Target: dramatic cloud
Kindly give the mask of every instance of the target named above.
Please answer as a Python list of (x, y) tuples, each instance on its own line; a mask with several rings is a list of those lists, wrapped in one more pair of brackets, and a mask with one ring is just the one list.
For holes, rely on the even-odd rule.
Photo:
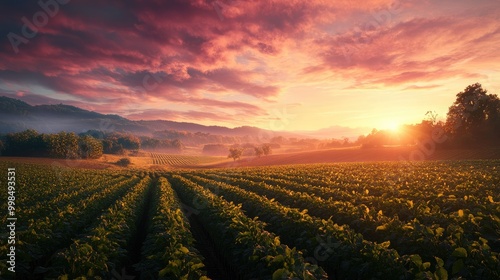
[[(465, 1), (425, 1), (425, 6), (414, 0), (373, 0), (356, 3), (347, 0), (335, 1), (314, 0), (310, 1), (286, 0), (259, 1), (227, 0), (132, 0), (126, 1), (42, 0), (38, 2), (20, 1), (3, 1), (0, 5), (0, 93), (32, 103), (65, 103), (105, 113), (117, 113), (136, 119), (161, 118), (232, 126), (246, 124), (267, 127), (275, 109), (291, 103), (299, 104), (294, 114), (298, 117), (282, 129), (308, 130), (339, 124), (349, 126), (376, 126), (386, 121), (387, 110), (412, 100), (414, 115), (405, 117), (404, 121), (416, 121), (428, 110), (445, 111), (457, 91), (474, 82), (480, 82), (493, 93), (500, 86), (498, 64), (500, 57), (497, 49), (500, 42), (500, 7), (497, 0)], [(450, 94), (434, 102), (437, 108), (425, 108), (423, 102), (415, 102), (424, 91), (445, 91)], [(365, 118), (335, 115), (326, 120), (322, 112), (331, 112), (332, 106), (340, 110), (363, 110)], [(393, 95), (378, 111), (373, 108), (373, 99), (381, 97), (380, 92), (389, 92)]]

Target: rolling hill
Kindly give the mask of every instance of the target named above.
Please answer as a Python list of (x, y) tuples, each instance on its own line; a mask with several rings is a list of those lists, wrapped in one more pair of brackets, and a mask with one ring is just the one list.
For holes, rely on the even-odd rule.
[(117, 115), (105, 114), (86, 110), (73, 106), (61, 104), (53, 105), (31, 105), (23, 101), (3, 96), (0, 96), (0, 133), (5, 133), (22, 131), (28, 129), (34, 129), (41, 133), (53, 133), (64, 131), (79, 133), (89, 130), (114, 131), (130, 133), (138, 135), (151, 135), (155, 132), (168, 130), (183, 131), (194, 133), (198, 132), (216, 135), (241, 137), (264, 134), (268, 135), (290, 137), (298, 137), (302, 138), (307, 137), (296, 133), (284, 132), (276, 132), (255, 127), (250, 126), (246, 126), (231, 128), (220, 126), (209, 126), (187, 122), (180, 122), (165, 120), (147, 120), (133, 121)]

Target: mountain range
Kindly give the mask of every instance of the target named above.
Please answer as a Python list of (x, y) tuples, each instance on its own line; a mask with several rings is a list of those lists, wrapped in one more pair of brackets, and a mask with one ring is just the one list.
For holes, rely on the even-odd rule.
[(187, 122), (180, 122), (165, 120), (144, 120), (136, 121), (127, 119), (118, 115), (110, 114), (102, 114), (97, 112), (85, 110), (74, 106), (61, 104), (51, 105), (31, 105), (23, 101), (0, 95), (0, 133), (6, 133), (22, 131), (28, 129), (34, 129), (41, 133), (54, 133), (65, 131), (78, 133), (93, 130), (125, 132), (140, 135), (150, 135), (154, 132), (168, 130), (208, 133), (214, 135), (245, 137), (244, 136), (266, 135), (301, 138), (338, 138), (343, 137), (354, 138), (366, 132), (366, 128), (356, 129), (339, 126), (335, 126), (315, 131), (300, 131), (296, 132), (280, 131), (272, 131), (250, 126), (230, 128), (222, 126), (210, 126)]

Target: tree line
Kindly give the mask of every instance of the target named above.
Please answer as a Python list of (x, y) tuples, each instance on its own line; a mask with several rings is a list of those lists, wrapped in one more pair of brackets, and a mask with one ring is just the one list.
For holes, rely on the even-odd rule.
[(43, 157), (66, 158), (72, 159), (81, 158), (98, 158), (102, 156), (103, 150), (102, 142), (88, 135), (76, 135), (75, 133), (61, 132), (54, 134), (39, 134), (36, 130), (29, 129), (25, 131), (16, 133), (10, 133), (2, 137), (0, 147), (2, 155), (9, 156), (26, 156)]
[(430, 138), (440, 139), (439, 141), (435, 141), (438, 148), (469, 148), (498, 147), (500, 144), (500, 98), (495, 94), (489, 94), (478, 82), (467, 87), (457, 94), (454, 102), (449, 108), (445, 121), (438, 121), (437, 113), (430, 111), (426, 113), (426, 117), (420, 124), (405, 125), (400, 128), (397, 133), (386, 130), (374, 130), (366, 136), (360, 136), (357, 142), (363, 147), (368, 148), (377, 147), (385, 145), (415, 145), (426, 141)]
[(11, 156), (44, 157), (76, 159), (92, 159), (99, 158), (104, 154), (112, 154), (123, 155), (128, 150), (150, 149), (154, 150), (161, 149), (168, 149), (174, 151), (179, 151), (184, 148), (183, 144), (177, 139), (172, 140), (164, 139), (157, 139), (145, 136), (138, 137), (130, 134), (114, 132), (110, 133), (94, 130), (90, 130), (84, 133), (76, 134), (72, 132), (61, 132), (54, 134), (39, 133), (35, 130), (29, 129), (21, 132), (7, 134), (0, 137), (0, 155)]

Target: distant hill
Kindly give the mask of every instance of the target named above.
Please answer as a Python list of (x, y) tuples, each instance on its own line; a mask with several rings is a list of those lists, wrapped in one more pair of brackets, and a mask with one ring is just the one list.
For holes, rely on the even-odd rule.
[(169, 130), (195, 133), (199, 132), (214, 135), (240, 137), (281, 136), (289, 138), (334, 138), (347, 137), (353, 139), (370, 130), (363, 128), (352, 128), (336, 126), (314, 131), (300, 131), (294, 132), (272, 131), (250, 126), (231, 128), (220, 126), (209, 126), (187, 122), (180, 122), (165, 120), (147, 120), (133, 121), (117, 115), (100, 113), (86, 110), (73, 106), (61, 104), (53, 105), (31, 105), (23, 101), (0, 95), (0, 133), (18, 132), (28, 129), (34, 129), (41, 133), (54, 133), (65, 131), (78, 133), (90, 130), (113, 131), (131, 133), (139, 135), (151, 135), (155, 132)]
[(351, 140), (355, 140), (361, 135), (369, 133), (373, 129), (366, 127), (351, 128), (349, 127), (340, 126), (332, 126), (325, 128), (313, 131), (297, 131), (296, 133), (303, 135), (306, 135), (313, 138), (323, 139), (328, 138), (341, 138), (346, 137)]
[(0, 133), (16, 132), (31, 128), (44, 133), (52, 133), (60, 131), (81, 132), (91, 129), (108, 130), (113, 127), (115, 130), (126, 132), (126, 131), (147, 133), (148, 129), (135, 124), (131, 121), (116, 115), (106, 115), (91, 111), (86, 110), (73, 106), (61, 104), (53, 105), (41, 105), (33, 106), (19, 100), (3, 96), (0, 96)]
[(113, 131), (124, 132), (142, 135), (150, 135), (158, 131), (163, 131), (167, 130), (208, 133), (214, 135), (246, 137), (245, 136), (271, 135), (273, 136), (296, 137), (303, 137), (305, 136), (287, 132), (273, 132), (255, 127), (245, 126), (235, 128), (231, 128), (220, 126), (207, 126), (194, 123), (163, 120), (143, 121), (132, 121), (117, 115), (103, 114), (86, 110), (73, 106), (61, 104), (55, 105), (38, 105), (34, 106), (19, 100), (3, 96), (0, 96), (0, 133), (16, 132), (31, 128), (36, 130), (41, 133), (55, 133), (60, 131), (64, 131), (80, 133), (91, 129), (105, 131)]

